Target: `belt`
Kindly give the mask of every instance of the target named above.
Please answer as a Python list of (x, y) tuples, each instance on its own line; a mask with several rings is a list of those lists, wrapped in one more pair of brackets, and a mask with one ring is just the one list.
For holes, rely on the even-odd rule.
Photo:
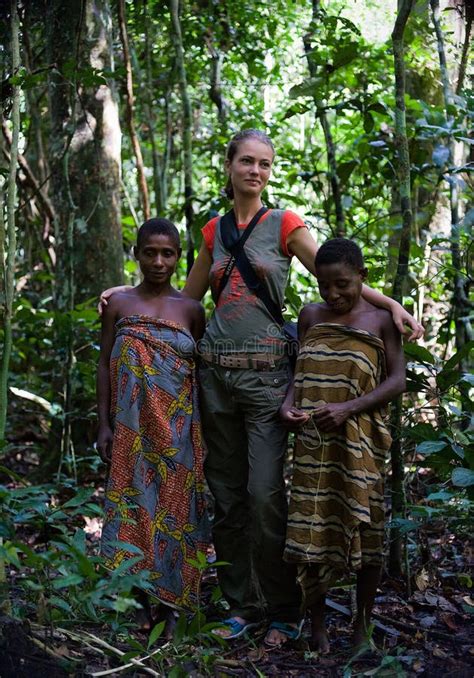
[(277, 362), (283, 359), (286, 356), (279, 354), (258, 353), (252, 354), (243, 353), (229, 354), (201, 353), (200, 356), (204, 361), (210, 364), (214, 364), (228, 368), (253, 369), (262, 371), (269, 370), (275, 367)]

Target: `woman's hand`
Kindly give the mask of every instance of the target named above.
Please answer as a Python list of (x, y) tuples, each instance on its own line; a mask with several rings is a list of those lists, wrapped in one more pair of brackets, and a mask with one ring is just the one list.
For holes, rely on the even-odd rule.
[(299, 409), (293, 406), (289, 407), (283, 404), (280, 409), (279, 413), (281, 419), (287, 428), (291, 431), (296, 431), (300, 429), (302, 425), (308, 421), (310, 415)]
[(351, 407), (351, 401), (341, 403), (330, 403), (316, 407), (313, 411), (313, 418), (319, 430), (323, 432), (329, 432), (334, 430), (341, 426), (352, 414)]
[(423, 337), (424, 331), (424, 327), (408, 312), (399, 304), (395, 303), (391, 309), (393, 321), (395, 325), (402, 335), (408, 335), (410, 332), (405, 326), (411, 328), (411, 333), (408, 337), (408, 341), (414, 341)]
[(110, 464), (111, 460), (113, 439), (113, 433), (109, 425), (99, 426), (99, 430), (97, 438), (97, 449), (101, 458), (105, 463)]
[(125, 285), (117, 286), (107, 289), (101, 293), (99, 301), (97, 308), (99, 316), (102, 316), (105, 306), (107, 306), (109, 297), (118, 292), (123, 292), (128, 290), (133, 289), (133, 286)]

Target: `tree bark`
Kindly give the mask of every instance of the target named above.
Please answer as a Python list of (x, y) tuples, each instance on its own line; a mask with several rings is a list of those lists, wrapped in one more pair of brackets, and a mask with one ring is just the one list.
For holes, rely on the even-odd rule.
[[(328, 166), (328, 176), (334, 203), (336, 221), (335, 236), (340, 237), (344, 237), (346, 233), (344, 211), (342, 203), (342, 197), (339, 178), (337, 171), (336, 149), (326, 111), (321, 101), (315, 93), (313, 97), (316, 108), (316, 117), (320, 121), (325, 140)], [(316, 77), (317, 74), (315, 65), (311, 57), (312, 49), (311, 38), (312, 32), (309, 30), (303, 38), (303, 43), (308, 65), (308, 69), (311, 77)], [(311, 23), (313, 24), (319, 19), (320, 0), (312, 0), (312, 19)]]
[(185, 202), (184, 207), (186, 222), (187, 248), (187, 271), (188, 275), (194, 262), (194, 247), (193, 230), (194, 215), (192, 202), (193, 198), (192, 171), (192, 113), (191, 104), (188, 92), (187, 83), (179, 10), (179, 0), (169, 0), (172, 27), (171, 36), (175, 51), (179, 82), (183, 111), (183, 154), (184, 176), (184, 190)]
[[(392, 34), (395, 78), (395, 121), (394, 140), (397, 151), (397, 168), (402, 220), (402, 226), (397, 267), (393, 288), (392, 295), (399, 303), (403, 303), (403, 287), (408, 275), (408, 270), (412, 222), (410, 160), (406, 124), (405, 91), (404, 31), (414, 0), (402, 0), (399, 4), (398, 14)], [(404, 517), (406, 509), (406, 501), (404, 485), (404, 475), (403, 452), (400, 442), (401, 422), (401, 397), (392, 405), (391, 422), (391, 429), (393, 440), (391, 450), (392, 490), (392, 519)], [(402, 538), (399, 529), (392, 528), (390, 542), (389, 569), (394, 576), (402, 572)]]
[[(112, 70), (112, 30), (109, 0), (83, 0), (79, 3), (74, 0), (52, 0), (48, 5), (48, 45), (50, 61), (56, 65), (49, 78), (50, 120), (51, 126), (49, 155), (51, 167), (51, 199), (56, 213), (55, 230), (57, 257), (57, 299), (60, 310), (63, 306), (62, 279), (66, 265), (63, 254), (71, 206), (68, 189), (77, 208), (77, 218), (74, 224), (73, 267), (75, 278), (75, 298), (79, 303), (98, 294), (105, 288), (123, 282), (123, 254), (120, 209), (121, 136), (117, 104), (112, 84), (99, 81), (92, 85), (83, 85), (77, 76), (77, 69), (88, 71)], [(72, 59), (76, 59), (76, 67), (72, 75), (68, 71)], [(68, 156), (67, 168), (63, 161), (67, 152)]]
[(465, 35), (464, 40), (456, 88), (456, 94), (460, 95), (463, 89), (466, 72), (467, 68), (470, 45), (471, 32), (474, 15), (474, 5), (468, 0), (467, 0), (464, 8), (466, 13)]
[[(12, 330), (13, 304), (15, 288), (14, 280), (16, 247), (15, 211), (16, 195), (16, 176), (18, 165), (18, 151), (20, 127), (20, 89), (15, 83), (12, 87), (12, 136), (8, 180), (7, 211), (7, 238), (5, 238), (3, 216), (0, 220), (2, 251), (6, 245), (6, 262), (3, 256), (1, 260), (2, 274), (4, 281), (4, 295), (5, 299), (3, 323), (4, 338), (2, 356), (0, 367), (0, 442), (5, 439), (6, 418), (8, 401), (8, 378), (12, 345)], [(11, 38), (12, 74), (16, 76), (20, 67), (19, 31), (19, 22), (16, 0), (11, 1)]]
[[(53, 419), (51, 430), (49, 464), (53, 466), (72, 451), (71, 441), (72, 407), (82, 409), (77, 402), (77, 394), (73, 391), (74, 341), (73, 311), (76, 303), (95, 297), (105, 288), (119, 284), (123, 281), (123, 253), (120, 210), (120, 149), (121, 137), (117, 106), (112, 87), (97, 74), (112, 69), (112, 39), (110, 7), (107, 0), (51, 0), (47, 6), (47, 39), (48, 59), (54, 66), (49, 75), (49, 88), (51, 199), (55, 213), (54, 225), (56, 256), (55, 287), (54, 295), (58, 318), (55, 324), (57, 359), (52, 389), (62, 398), (63, 416)], [(85, 433), (86, 425), (81, 425), (81, 436)]]
[(133, 92), (133, 85), (132, 72), (125, 14), (125, 0), (118, 0), (118, 6), (119, 24), (123, 53), (124, 62), (126, 73), (126, 120), (135, 157), (137, 169), (138, 183), (139, 190), (142, 197), (142, 207), (145, 220), (150, 219), (150, 208), (147, 184), (145, 175), (143, 159), (139, 141), (135, 128), (134, 115), (135, 98)]
[[(459, 179), (457, 174), (450, 173), (448, 169), (445, 177), (449, 186), (449, 192), (451, 219), (451, 260), (454, 271), (453, 282), (453, 292), (452, 303), (456, 350), (460, 350), (469, 339), (469, 332), (466, 326), (470, 308), (468, 296), (468, 279), (461, 274), (462, 264), (462, 258), (460, 248), (459, 226), (460, 218), (459, 191)], [(436, 36), (444, 103), (446, 114), (446, 121), (448, 125), (448, 133), (449, 165), (454, 162), (455, 141), (450, 130), (454, 119), (452, 108), (454, 104), (454, 95), (449, 76), (443, 30), (441, 25), (439, 0), (430, 0), (432, 19)], [(464, 371), (465, 361), (460, 361), (458, 366), (460, 371)], [(457, 83), (462, 86), (462, 72)]]

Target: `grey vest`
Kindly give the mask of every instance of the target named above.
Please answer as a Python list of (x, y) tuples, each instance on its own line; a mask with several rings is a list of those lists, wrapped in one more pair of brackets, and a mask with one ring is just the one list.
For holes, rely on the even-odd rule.
[[(249, 353), (263, 352), (283, 354), (285, 343), (280, 327), (272, 317), (262, 302), (248, 289), (235, 266), (230, 278), (220, 297), (218, 304), (209, 322), (204, 336), (200, 343), (201, 352), (222, 353), (244, 352)], [(281, 248), (281, 227), (283, 210), (271, 210), (257, 224), (243, 247), (257, 275), (263, 278), (273, 300), (282, 307), (290, 263), (290, 258), (284, 254)], [(219, 220), (216, 226), (213, 253), (213, 260), (210, 272), (210, 286), (214, 299), (221, 278), (230, 256), (222, 243)]]

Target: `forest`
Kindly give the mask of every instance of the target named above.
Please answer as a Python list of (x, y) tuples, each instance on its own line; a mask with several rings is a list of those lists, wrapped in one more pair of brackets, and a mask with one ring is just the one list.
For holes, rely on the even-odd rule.
[[(0, 675), (5, 678), (42, 676), (279, 676), (471, 676), (474, 665), (472, 551), (474, 484), (473, 374), (474, 66), (472, 47), (474, 0), (29, 0), (2, 0), (0, 7), (1, 118), (0, 153), (0, 609)], [(145, 219), (162, 215), (178, 225), (183, 247), (174, 282), (181, 288), (202, 243), (201, 229), (210, 218), (228, 210), (224, 157), (227, 142), (239, 129), (256, 128), (269, 133), (277, 153), (264, 200), (269, 207), (291, 209), (301, 216), (319, 244), (336, 235), (355, 239), (364, 252), (370, 285), (397, 300), (425, 326), (423, 340), (404, 343), (408, 392), (391, 404), (390, 425), (393, 437), (386, 482), (387, 525), (384, 576), (375, 602), (370, 654), (351, 655), (348, 642), (355, 581), (343, 579), (330, 593), (327, 606), (333, 651), (325, 657), (311, 650), (304, 638), (271, 654), (262, 649), (258, 635), (233, 642), (218, 641), (211, 632), (224, 607), (211, 557), (200, 553), (201, 597), (194, 615), (180, 614), (171, 641), (162, 638), (163, 624), (157, 624), (146, 637), (135, 632), (133, 587), (146, 586), (146, 571), (132, 572), (130, 562), (109, 573), (98, 555), (107, 469), (95, 450), (97, 419), (95, 390), (100, 328), (97, 304), (101, 291), (114, 285), (139, 283), (139, 271), (133, 253), (137, 229)], [(295, 320), (303, 304), (319, 299), (315, 280), (294, 260), (286, 290), (285, 318)], [(209, 292), (203, 301), (208, 317), (214, 307)], [(291, 436), (286, 473), (291, 473)]]

